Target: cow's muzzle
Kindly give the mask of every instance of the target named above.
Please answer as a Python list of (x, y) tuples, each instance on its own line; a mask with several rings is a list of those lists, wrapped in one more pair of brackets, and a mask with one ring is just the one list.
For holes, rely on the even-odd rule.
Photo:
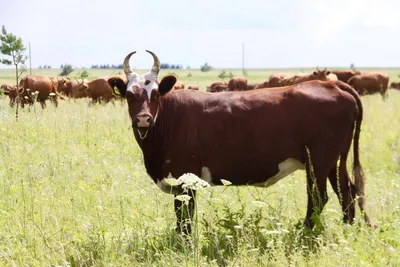
[(133, 122), (133, 128), (136, 129), (140, 138), (141, 139), (145, 139), (150, 129), (150, 128), (154, 126), (154, 121), (151, 115), (145, 114), (139, 114)]

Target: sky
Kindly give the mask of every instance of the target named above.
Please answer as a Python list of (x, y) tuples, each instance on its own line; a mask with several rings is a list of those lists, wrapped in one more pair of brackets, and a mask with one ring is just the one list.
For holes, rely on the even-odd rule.
[(400, 67), (400, 0), (300, 0), (222, 0), (203, 0), (199, 1), (179, 0), (156, 0), (150, 1), (128, 0), (0, 0), (0, 25), (5, 25), (7, 30), (22, 38), (27, 47), (30, 42), (32, 50), (32, 68), (47, 64), (56, 67), (67, 63), (77, 67), (89, 67), (93, 64), (121, 64), (126, 54), (134, 50), (138, 53), (132, 56), (131, 67), (141, 69), (151, 68), (152, 58), (145, 50), (150, 50), (156, 53), (162, 63), (181, 64), (185, 67), (198, 68), (206, 62), (216, 68), (242, 68), (242, 44), (244, 44), (244, 68), (334, 67), (349, 67), (352, 62), (357, 67)]

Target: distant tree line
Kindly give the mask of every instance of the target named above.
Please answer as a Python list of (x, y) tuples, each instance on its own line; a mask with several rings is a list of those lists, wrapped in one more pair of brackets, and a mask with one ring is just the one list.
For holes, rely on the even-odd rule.
[(180, 64), (175, 64), (163, 63), (161, 64), (160, 65), (160, 69), (183, 69), (183, 66)]
[(91, 69), (123, 69), (123, 64), (116, 65), (112, 64), (113, 65), (107, 64), (103, 64), (105, 65), (91, 65)]

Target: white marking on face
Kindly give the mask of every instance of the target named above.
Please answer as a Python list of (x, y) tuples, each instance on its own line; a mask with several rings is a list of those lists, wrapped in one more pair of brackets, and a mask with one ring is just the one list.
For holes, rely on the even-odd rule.
[(252, 184), (250, 185), (262, 187), (267, 187), (271, 186), (283, 178), (290, 174), (299, 169), (303, 169), (306, 167), (301, 162), (296, 159), (292, 158), (289, 158), (284, 161), (278, 164), (279, 171), (277, 174), (267, 179), (265, 182)]
[[(150, 102), (150, 100), (152, 91), (155, 89), (158, 89), (157, 80), (157, 75), (156, 73), (151, 71), (143, 75), (138, 74), (134, 72), (128, 74), (128, 80), (127, 91), (134, 93), (131, 86), (136, 86), (139, 88), (143, 88), (147, 93)], [(146, 81), (150, 81), (149, 82), (146, 86)]]
[(201, 173), (201, 179), (205, 181), (211, 185), (213, 185), (212, 180), (211, 172), (209, 168), (207, 167), (203, 167)]

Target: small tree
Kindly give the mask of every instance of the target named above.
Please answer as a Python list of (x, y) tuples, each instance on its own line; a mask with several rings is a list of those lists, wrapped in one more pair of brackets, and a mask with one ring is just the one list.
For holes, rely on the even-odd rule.
[(89, 76), (89, 72), (88, 74), (87, 70), (83, 70), (83, 71), (77, 73), (78, 77), (82, 79), (84, 79), (88, 77)]
[(0, 42), (1, 40), (0, 51), (2, 55), (9, 56), (13, 59), (11, 60), (5, 58), (1, 59), (1, 63), (8, 65), (14, 64), (16, 69), (16, 85), (18, 86), (19, 82), (19, 78), (26, 69), (25, 69), (24, 65), (27, 58), (28, 57), (23, 54), (26, 49), (21, 38), (17, 38), (14, 34), (7, 32), (4, 25), (2, 27), (2, 31), (0, 35)]
[(200, 67), (200, 70), (203, 72), (207, 72), (211, 70), (212, 70), (212, 66), (208, 65), (208, 63), (206, 63)]
[[(20, 77), (26, 70), (24, 65), (27, 57), (24, 53), (26, 49), (21, 38), (19, 38), (15, 35), (7, 32), (3, 24), (0, 36), (1, 45), (0, 43), (0, 53), (6, 56), (11, 57), (11, 60), (6, 58), (0, 59), (0, 63), (8, 65), (14, 64), (15, 68), (17, 92), (19, 96), (18, 86)], [(16, 119), (18, 119), (18, 102), (17, 100), (16, 115)]]
[(72, 65), (68, 64), (64, 64), (66, 65), (61, 65), (62, 71), (59, 75), (60, 76), (67, 76), (71, 73), (73, 72), (73, 68)]
[(224, 70), (217, 76), (221, 79), (225, 79), (228, 75), (227, 75), (225, 70)]

